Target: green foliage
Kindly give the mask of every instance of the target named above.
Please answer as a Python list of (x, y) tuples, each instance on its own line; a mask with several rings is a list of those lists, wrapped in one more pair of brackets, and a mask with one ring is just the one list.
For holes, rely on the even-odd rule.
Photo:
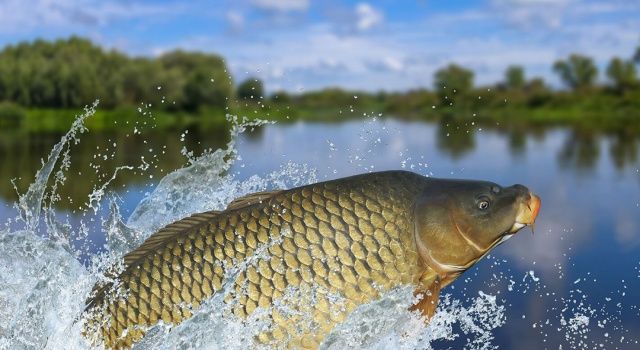
[(202, 106), (224, 108), (232, 91), (232, 82), (226, 71), (226, 65), (220, 56), (200, 53), (170, 52), (156, 59), (128, 57), (116, 51), (107, 51), (82, 38), (72, 37), (68, 39), (49, 42), (41, 40), (5, 47), (0, 53), (0, 100), (9, 100), (26, 107), (55, 108), (77, 108), (90, 104), (96, 99), (100, 99), (102, 107), (112, 108), (124, 105), (150, 104), (168, 109), (185, 109), (194, 110)]
[(554, 97), (551, 91), (542, 78), (535, 78), (530, 81), (526, 83), (525, 88), (524, 88), (527, 100), (528, 107), (538, 107), (543, 105), (550, 101)]
[(312, 91), (298, 96), (294, 99), (295, 105), (302, 106), (309, 108), (321, 108), (331, 106), (342, 108), (355, 107), (359, 107), (367, 104), (365, 100), (373, 99), (373, 97), (361, 92), (348, 91), (338, 88), (329, 88), (319, 91)]
[(282, 90), (281, 91), (277, 91), (273, 93), (270, 97), (271, 102), (287, 103), (291, 102), (291, 97), (286, 91)]
[(84, 105), (91, 103), (97, 96), (104, 94), (104, 86), (111, 74), (109, 67), (114, 66), (111, 61), (119, 59), (117, 55), (105, 55), (101, 50), (86, 40), (73, 37), (65, 41), (47, 42), (40, 40), (30, 43), (22, 43), (15, 46), (7, 46), (0, 54), (0, 98), (16, 102), (24, 106), (49, 106), (64, 107)]
[(627, 90), (631, 88), (637, 84), (637, 75), (636, 68), (633, 62), (629, 61), (623, 60), (615, 56), (610, 62), (607, 68), (606, 72), (607, 76), (614, 85), (617, 91), (622, 92)]
[(16, 126), (20, 124), (21, 120), (25, 117), (26, 113), (24, 109), (14, 103), (8, 102), (0, 102), (0, 127), (5, 126)]
[[(0, 101), (7, 101), (0, 104), (0, 129), (16, 125), (30, 132), (65, 131), (79, 108), (99, 98), (102, 106), (89, 123), (90, 127), (104, 130), (121, 127), (142, 116), (135, 110), (142, 103), (153, 106), (154, 120), (157, 126), (169, 128), (196, 122), (214, 125), (224, 124), (224, 113), (286, 121), (301, 119), (323, 121), (336, 121), (384, 112), (388, 115), (468, 124), (474, 122), (503, 126), (514, 125), (518, 127), (561, 124), (613, 132), (640, 133), (640, 90), (635, 67), (630, 61), (613, 58), (606, 72), (617, 91), (594, 86), (598, 72), (592, 58), (573, 54), (553, 67), (572, 92), (552, 90), (540, 77), (527, 81), (522, 66), (510, 66), (505, 73), (505, 81), (497, 87), (474, 87), (474, 72), (453, 63), (437, 71), (434, 78), (434, 90), (420, 89), (404, 92), (361, 92), (333, 88), (296, 94), (280, 91), (265, 99), (263, 83), (255, 78), (244, 80), (235, 90), (223, 59), (216, 55), (178, 51), (169, 52), (156, 58), (132, 58), (116, 51), (106, 51), (86, 40), (74, 37), (49, 43), (41, 40), (6, 47), (0, 51)], [(633, 60), (640, 65), (640, 46)]]
[(575, 90), (584, 90), (592, 87), (597, 77), (598, 71), (592, 59), (588, 57), (577, 54), (571, 54), (567, 60), (559, 60), (554, 64), (553, 69), (560, 77), (566, 85)]
[(233, 87), (232, 80), (226, 72), (226, 65), (223, 59), (219, 56), (200, 53), (189, 53), (181, 51), (174, 51), (164, 55), (159, 59), (166, 73), (162, 82), (163, 90), (166, 89), (173, 98), (166, 96), (176, 109), (196, 110), (202, 106), (217, 107), (222, 108), (227, 105), (228, 100), (231, 96)]
[(407, 91), (406, 93), (397, 93), (391, 94), (386, 98), (387, 104), (387, 109), (391, 112), (406, 115), (413, 115), (424, 116), (435, 113), (435, 106), (439, 103), (439, 98), (432, 92), (423, 89)]
[(525, 77), (524, 68), (521, 66), (511, 66), (506, 69), (505, 75), (505, 84), (508, 89), (520, 89), (524, 87), (525, 83)]
[(474, 83), (474, 73), (471, 71), (463, 67), (456, 64), (451, 64), (446, 67), (436, 71), (434, 86), (442, 105), (453, 105), (454, 94), (463, 98), (472, 90)]
[(262, 81), (256, 78), (249, 78), (244, 81), (238, 85), (237, 92), (237, 97), (244, 100), (259, 100), (263, 98), (264, 94), (264, 89)]

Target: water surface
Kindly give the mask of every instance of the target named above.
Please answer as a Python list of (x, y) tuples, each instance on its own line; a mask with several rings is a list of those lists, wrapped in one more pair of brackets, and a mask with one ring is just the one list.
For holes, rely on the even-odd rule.
[[(318, 181), (372, 171), (404, 169), (435, 177), (483, 179), (506, 185), (521, 183), (533, 189), (542, 199), (542, 207), (533, 236), (526, 228), (467, 272), (444, 292), (471, 310), (474, 298), (484, 295), (496, 296), (495, 305), (503, 308), (503, 314), (487, 314), (500, 319), (495, 327), (489, 319), (477, 324), (486, 326), (493, 339), (474, 338), (463, 322), (451, 324), (453, 339), (441, 339), (431, 342), (435, 348), (458, 348), (472, 345), (478, 348), (532, 349), (585, 348), (636, 349), (640, 338), (640, 312), (636, 295), (640, 287), (640, 169), (637, 140), (565, 129), (503, 131), (483, 128), (473, 124), (434, 124), (386, 119), (371, 118), (364, 120), (332, 124), (308, 123), (265, 125), (239, 135), (235, 147), (238, 156), (226, 173), (239, 183), (251, 184), (257, 174), (270, 188), (284, 182), (269, 176), (295, 176)], [(87, 134), (71, 153), (72, 164), (66, 182), (60, 191), (64, 198), (56, 204), (56, 216), (68, 220), (71, 226), (86, 225), (91, 248), (77, 257), (86, 264), (93, 253), (104, 250), (104, 219), (108, 214), (108, 204), (97, 208), (97, 214), (87, 211), (88, 193), (99, 184), (109, 180), (116, 166), (131, 165), (132, 169), (122, 170), (108, 186), (105, 198), (115, 198), (121, 215), (126, 219), (166, 174), (187, 164), (189, 159), (209, 148), (219, 148), (230, 139), (225, 131), (192, 129), (142, 133)], [(0, 196), (0, 224), (17, 215), (12, 206), (16, 199), (8, 179), (20, 177), (16, 182), (22, 191), (29, 183), (59, 135), (49, 135), (43, 139), (13, 140), (0, 144), (4, 164)], [(182, 190), (189, 192), (189, 184), (183, 184)], [(79, 247), (85, 242), (73, 242)]]

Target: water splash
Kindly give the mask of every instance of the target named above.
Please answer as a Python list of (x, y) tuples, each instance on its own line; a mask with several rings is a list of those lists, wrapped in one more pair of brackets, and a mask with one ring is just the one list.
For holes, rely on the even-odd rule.
[[(77, 144), (79, 141), (79, 135), (87, 131), (84, 125), (85, 120), (95, 114), (99, 101), (95, 101), (93, 105), (86, 107), (84, 113), (76, 117), (70, 129), (53, 148), (49, 155), (47, 160), (36, 174), (34, 182), (30, 185), (28, 190), (25, 194), (20, 196), (16, 207), (25, 226), (25, 230), (32, 231), (36, 231), (39, 225), (40, 216), (43, 210), (43, 202), (49, 179), (61, 155), (63, 156), (62, 160), (62, 164), (55, 176), (55, 181), (51, 188), (49, 195), (51, 201), (50, 206), (58, 199), (56, 192), (58, 185), (65, 181), (64, 172), (69, 169), (70, 163), (70, 159), (69, 152), (71, 143)], [(55, 236), (50, 237), (55, 240), (65, 240), (68, 245), (68, 237), (65, 235), (56, 235), (60, 232), (51, 227), (50, 234)]]
[[(109, 192), (109, 186), (121, 170), (137, 169), (143, 172), (149, 167), (120, 166), (87, 194), (85, 213), (98, 216), (100, 233), (107, 239), (105, 249), (89, 249), (87, 245), (73, 245), (72, 241), (87, 239), (90, 229), (83, 221), (75, 225), (57, 222), (53, 207), (60, 197), (57, 193), (60, 184), (65, 182), (65, 173), (72, 168), (69, 150), (80, 142), (80, 135), (87, 132), (83, 122), (95, 112), (97, 102), (78, 117), (71, 128), (53, 148), (28, 190), (16, 204), (23, 227), (0, 229), (0, 349), (82, 349), (90, 347), (81, 334), (79, 316), (84, 309), (84, 301), (97, 281), (109, 280), (109, 268), (120, 261), (122, 255), (134, 248), (157, 229), (171, 222), (194, 213), (223, 208), (232, 200), (247, 193), (277, 188), (289, 188), (318, 181), (315, 170), (308, 165), (288, 162), (272, 173), (239, 181), (229, 169), (240, 157), (236, 148), (237, 139), (246, 130), (267, 123), (263, 121), (249, 121), (230, 116), (231, 139), (225, 148), (195, 156), (187, 150), (188, 165), (172, 172), (160, 180), (155, 189), (139, 203), (127, 219), (123, 218), (117, 196)], [(504, 285), (495, 295), (474, 291), (471, 297), (447, 294), (442, 297), (437, 313), (427, 326), (420, 315), (407, 311), (413, 297), (410, 287), (396, 288), (370, 304), (360, 306), (326, 338), (321, 347), (325, 349), (361, 348), (366, 349), (429, 349), (443, 347), (478, 349), (495, 349), (494, 333), (509, 324), (504, 309), (509, 306), (509, 293), (541, 293), (550, 290), (543, 283), (544, 279), (531, 270), (521, 278), (501, 272), (484, 282), (489, 289)], [(262, 348), (254, 337), (269, 327), (270, 312), (286, 308), (286, 300), (268, 309), (258, 309), (247, 319), (237, 319), (230, 311), (234, 304), (225, 302), (239, 273), (259, 259), (269, 259), (265, 249), (263, 253), (229, 267), (222, 291), (213, 296), (194, 312), (194, 316), (179, 325), (157, 324), (135, 349), (179, 348), (184, 349), (229, 349)], [(612, 348), (637, 345), (612, 311), (590, 305), (576, 287), (567, 299), (559, 299), (545, 311), (551, 320), (533, 323), (545, 338), (554, 328), (568, 348), (597, 347), (599, 338), (590, 338), (590, 334), (606, 332), (612, 341), (603, 343)], [(288, 290), (287, 297), (294, 298), (300, 293), (312, 293), (317, 291)], [(361, 150), (362, 154), (353, 160), (362, 161), (372, 151)], [(78, 256), (89, 253), (88, 263), (81, 264)], [(373, 130), (371, 139), (377, 142), (380, 131)], [(335, 304), (339, 305), (341, 296), (335, 296)], [(44, 219), (45, 231), (39, 226)]]

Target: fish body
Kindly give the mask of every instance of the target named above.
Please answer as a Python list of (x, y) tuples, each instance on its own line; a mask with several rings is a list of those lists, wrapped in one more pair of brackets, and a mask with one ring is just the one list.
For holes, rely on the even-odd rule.
[[(143, 337), (146, 330), (161, 321), (167, 324), (177, 324), (190, 317), (199, 306), (222, 288), (228, 268), (260, 255), (235, 276), (232, 296), (225, 298), (235, 316), (244, 319), (260, 307), (271, 308), (270, 328), (257, 336), (261, 344), (291, 348), (317, 348), (325, 336), (355, 308), (378, 298), (383, 293), (400, 285), (413, 285), (422, 298), (414, 307), (429, 317), (435, 310), (439, 290), (454, 279), (516, 228), (517, 216), (523, 214), (522, 203), (513, 203), (500, 233), (476, 239), (471, 230), (476, 223), (463, 220), (469, 216), (454, 196), (441, 194), (459, 191), (466, 186), (488, 188), (494, 184), (432, 179), (405, 171), (391, 171), (354, 176), (286, 190), (253, 194), (232, 202), (225, 211), (201, 213), (169, 225), (152, 236), (137, 249), (124, 257), (125, 269), (117, 276), (118, 284), (97, 286), (87, 309), (86, 335), (93, 341), (115, 349), (128, 348)], [(272, 307), (277, 301), (287, 299), (287, 311)], [(532, 197), (520, 189), (517, 198), (529, 196), (528, 207)], [(286, 296), (292, 291), (299, 292), (293, 300)], [(533, 222), (535, 215), (530, 208), (528, 220)], [(447, 192), (441, 189), (454, 186)]]

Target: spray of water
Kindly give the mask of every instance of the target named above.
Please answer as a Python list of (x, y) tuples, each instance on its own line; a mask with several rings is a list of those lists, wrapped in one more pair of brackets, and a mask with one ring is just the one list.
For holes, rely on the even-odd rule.
[[(140, 166), (123, 164), (88, 193), (83, 215), (97, 215), (107, 246), (97, 250), (85, 242), (90, 232), (84, 221), (75, 225), (57, 220), (53, 205), (62, 198), (57, 192), (72, 167), (69, 150), (80, 142), (80, 136), (87, 131), (83, 122), (95, 113), (97, 103), (88, 108), (54, 147), (29, 188), (16, 203), (18, 225), (4, 225), (0, 233), (0, 349), (83, 349), (91, 346), (82, 335), (82, 314), (87, 296), (96, 282), (108, 282), (113, 271), (121, 267), (121, 257), (158, 229), (169, 223), (197, 212), (224, 209), (231, 200), (248, 193), (276, 188), (289, 188), (317, 181), (315, 170), (306, 164), (284, 163), (278, 171), (240, 181), (229, 172), (231, 165), (240, 157), (235, 146), (237, 138), (246, 130), (267, 123), (263, 121), (248, 121), (229, 116), (231, 139), (225, 148), (207, 152), (197, 157), (188, 151), (183, 152), (189, 161), (186, 167), (171, 172), (159, 181), (155, 189), (142, 200), (126, 220), (121, 216), (117, 198), (109, 193), (109, 185), (122, 171), (145, 170), (149, 165), (143, 158)], [(431, 349), (438, 343), (457, 342), (470, 349), (494, 349), (493, 333), (507, 323), (504, 300), (480, 291), (462, 301), (450, 295), (442, 296), (438, 311), (428, 326), (420, 316), (407, 310), (413, 297), (409, 286), (395, 289), (373, 302), (358, 308), (326, 338), (321, 349), (361, 348), (366, 349)], [(151, 329), (135, 349), (240, 349), (265, 347), (255, 341), (257, 335), (269, 328), (269, 315), (275, 311), (286, 315), (288, 301), (299, 297), (301, 293), (316, 293), (324, 291), (290, 289), (281, 301), (267, 309), (259, 308), (247, 319), (236, 319), (232, 312), (234, 302), (225, 301), (228, 296), (239, 297), (232, 289), (238, 274), (261, 259), (268, 259), (268, 242), (265, 249), (259, 249), (256, 255), (226, 267), (226, 277), (222, 289), (195, 311), (193, 317), (178, 325), (158, 324)], [(585, 303), (571, 305), (570, 301), (561, 301), (556, 331), (564, 333), (569, 347), (592, 346), (588, 336), (591, 329), (602, 326), (602, 322), (592, 322), (593, 317), (608, 320), (604, 311), (591, 308)], [(517, 285), (510, 276), (493, 276), (499, 282), (509, 282), (508, 291), (540, 288), (541, 282), (532, 274)], [(340, 307), (341, 296), (331, 297), (336, 307)], [(87, 263), (81, 263), (79, 256), (88, 256)], [(628, 339), (623, 344), (634, 343)]]

